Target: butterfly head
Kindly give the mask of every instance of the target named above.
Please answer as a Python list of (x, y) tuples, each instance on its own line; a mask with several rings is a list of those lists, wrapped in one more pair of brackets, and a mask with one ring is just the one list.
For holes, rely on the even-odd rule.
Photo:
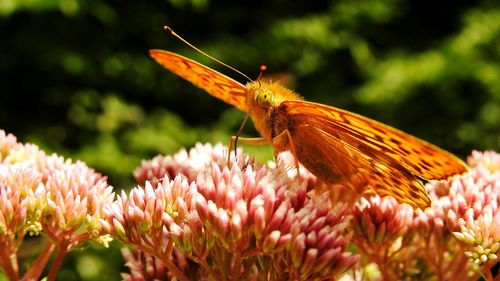
[(256, 92), (255, 97), (255, 101), (257, 105), (264, 108), (268, 108), (274, 104), (274, 93), (268, 88), (260, 87)]
[(247, 100), (250, 104), (249, 103), (249, 108), (260, 108), (266, 110), (273, 107), (279, 106), (280, 103), (287, 100), (294, 100), (301, 99), (298, 95), (293, 92), (282, 85), (278, 82), (271, 82), (264, 79), (258, 79), (258, 80), (247, 83), (247, 94), (248, 92)]
[(270, 86), (269, 88), (270, 83), (261, 79), (247, 83), (247, 100), (248, 106), (254, 110), (260, 111), (261, 110), (267, 111), (269, 108), (274, 106), (276, 102), (275, 98), (275, 94)]

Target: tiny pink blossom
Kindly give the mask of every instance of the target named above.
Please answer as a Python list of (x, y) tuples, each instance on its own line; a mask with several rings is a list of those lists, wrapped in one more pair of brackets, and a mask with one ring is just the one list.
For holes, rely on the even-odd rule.
[[(125, 264), (131, 273), (122, 273), (122, 279), (125, 281), (143, 281), (166, 280), (177, 280), (163, 263), (162, 261), (141, 251), (137, 250), (132, 251), (127, 248), (122, 248), (122, 255), (124, 258)], [(182, 271), (187, 273), (192, 265), (189, 264), (185, 256), (178, 250), (174, 249), (171, 258), (172, 263), (176, 264)]]
[[(184, 149), (172, 156), (167, 156), (159, 155), (150, 160), (142, 162), (141, 166), (134, 171), (134, 175), (137, 181), (140, 185), (144, 185), (145, 181), (147, 180), (153, 183), (166, 177), (171, 179), (180, 174), (186, 176), (189, 181), (194, 181), (200, 172), (205, 171), (214, 163), (220, 167), (224, 166), (227, 162), (228, 153), (227, 148), (220, 144), (213, 146), (210, 144), (203, 144), (197, 143), (194, 148), (188, 151)], [(244, 157), (238, 157), (237, 162), (243, 167), (253, 164), (253, 158), (243, 154), (241, 150), (238, 150), (238, 155)]]
[(380, 243), (393, 242), (398, 238), (405, 234), (412, 222), (414, 217), (413, 210), (409, 205), (403, 204), (398, 204), (394, 198), (390, 197), (385, 197), (373, 196), (367, 199), (363, 198), (357, 203), (353, 209), (353, 226), (356, 233), (356, 237), (364, 236), (363, 240), (370, 242)]
[(15, 136), (11, 134), (6, 134), (4, 130), (0, 130), (0, 163), (5, 162), (7, 157), (9, 156), (10, 152), (14, 147), (18, 145), (17, 140)]
[[(43, 220), (44, 229), (54, 240), (64, 239), (70, 234), (80, 233), (80, 227), (85, 227), (90, 239), (98, 237), (98, 232), (93, 232), (94, 229), (99, 230), (100, 226), (99, 222), (104, 216), (103, 208), (114, 200), (114, 194), (111, 187), (107, 184), (104, 178), (93, 170), (87, 167), (84, 163), (78, 161), (75, 163), (67, 162), (59, 168), (47, 174), (47, 179), (45, 183), (47, 204), (46, 213)], [(49, 156), (47, 162), (51, 162), (53, 158), (59, 159), (57, 156)]]
[(37, 235), (42, 229), (40, 221), (41, 216), (44, 209), (44, 196), (45, 194), (41, 180), (41, 175), (31, 163), (21, 163), (19, 164), (0, 164), (0, 237), (6, 237), (3, 239), (8, 239), (16, 237), (16, 239), (22, 239), (27, 232), (33, 235)]
[[(222, 168), (213, 164), (211, 173), (201, 173), (196, 181), (198, 187), (197, 210), (209, 233), (213, 234), (227, 250), (233, 253), (240, 253), (260, 251), (270, 254), (284, 246), (286, 242), (290, 240), (290, 228), (295, 218), (292, 202), (304, 202), (305, 192), (305, 185), (293, 179), (295, 176), (284, 173), (285, 169), (277, 172), (278, 169), (268, 170), (264, 165), (254, 170), (252, 166), (246, 166), (245, 171), (235, 162), (230, 170), (226, 167)], [(284, 192), (284, 187), (296, 193)], [(278, 164), (280, 170), (284, 164)], [(306, 171), (302, 172), (306, 175)]]
[(292, 236), (291, 241), (285, 252), (285, 263), (289, 274), (288, 279), (311, 280), (322, 280), (336, 277), (341, 273), (350, 268), (358, 262), (358, 257), (347, 251), (347, 247), (351, 234), (349, 230), (350, 222), (351, 217), (347, 213), (346, 205), (341, 204), (334, 207), (328, 193), (324, 193), (320, 196), (309, 200), (303, 208), (298, 211), (296, 216), (297, 220), (293, 223), (291, 231)]
[(487, 170), (492, 174), (500, 172), (500, 154), (493, 151), (486, 151), (482, 152), (474, 150), (471, 155), (467, 158), (467, 162), (471, 168), (481, 167)]

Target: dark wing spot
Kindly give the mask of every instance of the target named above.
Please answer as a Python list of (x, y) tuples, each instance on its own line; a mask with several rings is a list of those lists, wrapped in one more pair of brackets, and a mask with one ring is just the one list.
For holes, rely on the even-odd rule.
[(391, 142), (398, 145), (399, 146), (403, 145), (402, 144), (402, 143), (401, 141), (391, 137), (389, 140), (391, 141), (389, 142)]
[(421, 196), (416, 192), (412, 189), (409, 189), (408, 192), (411, 197), (415, 199), (419, 199)]
[(392, 182), (397, 185), (400, 186), (398, 185), (402, 185), (402, 183), (400, 179), (396, 177), (391, 177)]
[(427, 168), (431, 168), (432, 167), (431, 163), (430, 163), (425, 159), (422, 158), (420, 161), (423, 165), (424, 166)]
[(443, 166), (442, 163), (434, 159), (433, 160), (432, 162), (436, 165), (435, 166), (439, 167), (442, 167)]
[(399, 146), (399, 151), (403, 153), (401, 154), (408, 155), (412, 153), (403, 146), (401, 146), (400, 148)]

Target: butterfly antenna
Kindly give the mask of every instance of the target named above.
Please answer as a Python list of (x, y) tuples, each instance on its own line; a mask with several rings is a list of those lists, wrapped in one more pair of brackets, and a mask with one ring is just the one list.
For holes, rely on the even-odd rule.
[(196, 51), (207, 57), (212, 60), (239, 74), (249, 81), (249, 82), (253, 82), (253, 80), (251, 79), (246, 75), (240, 71), (229, 65), (215, 58), (210, 55), (199, 49), (193, 45), (176, 33), (170, 27), (166, 26), (164, 26), (164, 30), (168, 33), (176, 38), (182, 42)]
[(265, 65), (261, 65), (259, 69), (260, 71), (257, 79), (263, 78), (262, 77), (264, 73), (267, 69), (267, 66)]
[(235, 137), (234, 147), (235, 157), (236, 159), (237, 153), (237, 145), (238, 139), (248, 119), (250, 115), (251, 109), (246, 113), (246, 114), (243, 121), (242, 122), (237, 133)]

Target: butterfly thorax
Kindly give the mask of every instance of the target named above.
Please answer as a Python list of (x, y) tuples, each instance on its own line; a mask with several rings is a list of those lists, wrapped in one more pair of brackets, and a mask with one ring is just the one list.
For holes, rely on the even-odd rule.
[(279, 124), (276, 124), (275, 111), (283, 101), (302, 100), (300, 96), (291, 90), (285, 87), (278, 82), (265, 81), (263, 78), (246, 84), (247, 94), (247, 108), (249, 108), (250, 115), (256, 128), (261, 135), (268, 143), (272, 143), (272, 139), (277, 135), (277, 131), (281, 131), (283, 126)]

